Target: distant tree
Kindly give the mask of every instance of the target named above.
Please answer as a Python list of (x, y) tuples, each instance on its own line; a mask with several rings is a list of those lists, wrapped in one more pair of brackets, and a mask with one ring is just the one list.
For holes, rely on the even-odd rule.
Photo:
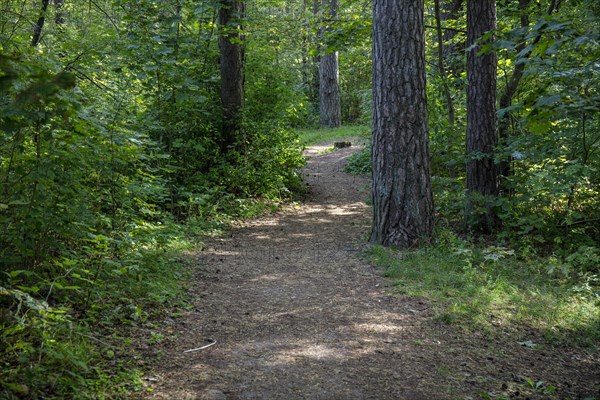
[(436, 0), (436, 2), (441, 2), (438, 6), (440, 9), (440, 20), (444, 23), (443, 36), (443, 54), (448, 70), (458, 76), (464, 69), (463, 58), (465, 46), (464, 40), (458, 41), (454, 38), (462, 31), (453, 27), (448, 27), (452, 21), (457, 21), (464, 12), (464, 0)]
[(496, 9), (495, 0), (467, 0), (467, 7), (467, 77), (468, 81), (467, 94), (467, 121), (466, 142), (467, 164), (467, 190), (466, 223), (470, 230), (487, 233), (491, 232), (498, 221), (494, 211), (494, 201), (499, 192), (498, 181), (498, 169), (495, 163), (494, 151), (498, 143), (496, 107), (496, 79), (497, 59), (494, 51), (482, 51), (483, 44), (494, 40), (493, 32), (496, 25)]
[(425, 67), (424, 0), (375, 0), (373, 12), (373, 226), (371, 241), (377, 243), (405, 248), (417, 245), (431, 235), (433, 224), (433, 200), (429, 162)]
[(220, 145), (222, 154), (227, 153), (228, 149), (236, 143), (236, 138), (241, 128), (244, 102), (244, 57), (243, 34), (243, 21), (245, 17), (245, 1), (235, 0), (222, 0), (219, 15), (220, 34), (219, 38), (221, 85), (221, 100), (223, 111), (223, 116)]
[[(341, 126), (341, 108), (339, 78), (339, 71), (338, 52), (326, 51), (320, 55), (319, 72), (319, 95), (320, 123), (321, 127), (325, 127), (332, 128)], [(338, 7), (338, 0), (324, 0), (324, 13), (329, 25), (336, 16)], [(325, 36), (330, 27), (324, 29)]]

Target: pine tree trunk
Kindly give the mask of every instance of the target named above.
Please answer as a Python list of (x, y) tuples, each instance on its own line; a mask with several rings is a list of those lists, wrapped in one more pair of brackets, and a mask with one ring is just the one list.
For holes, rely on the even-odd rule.
[[(320, 123), (321, 127), (333, 128), (341, 126), (341, 106), (339, 80), (339, 73), (338, 52), (321, 54), (319, 68), (319, 97)], [(325, 14), (330, 21), (337, 16), (338, 0), (325, 0), (326, 11)], [(329, 27), (324, 30), (328, 31)]]
[(430, 177), (425, 78), (424, 6), (423, 0), (374, 0), (373, 19), (373, 229), (371, 237), (372, 242), (404, 248), (415, 246), (429, 238), (433, 227), (433, 200)]
[[(466, 213), (466, 222), (469, 229), (479, 232), (489, 233), (498, 223), (494, 210), (494, 201), (498, 195), (498, 169), (495, 163), (494, 151), (498, 143), (496, 107), (496, 70), (497, 66), (496, 53), (489, 51), (481, 54), (481, 36), (495, 29), (496, 17), (495, 0), (468, 0), (467, 5), (467, 43), (471, 49), (467, 54), (467, 123), (466, 142), (467, 164), (467, 191), (468, 195)], [(494, 40), (493, 36), (488, 38), (486, 42)]]
[(341, 108), (339, 82), (339, 74), (338, 53), (336, 53), (322, 55), (319, 68), (320, 82), (319, 92), (320, 94), (320, 123), (321, 127), (333, 128), (341, 126)]
[(245, 2), (238, 0), (222, 0), (219, 15), (220, 35), (219, 39), (221, 84), (221, 100), (223, 112), (223, 118), (220, 144), (221, 154), (226, 154), (236, 143), (236, 139), (241, 129), (242, 121), (242, 114), (244, 103), (244, 49), (243, 45), (242, 24), (245, 17)]

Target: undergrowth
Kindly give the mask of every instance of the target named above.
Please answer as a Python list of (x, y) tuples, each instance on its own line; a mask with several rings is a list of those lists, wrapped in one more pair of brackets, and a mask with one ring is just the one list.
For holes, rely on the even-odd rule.
[(63, 259), (54, 266), (54, 273), (43, 276), (24, 270), (12, 270), (0, 287), (0, 352), (2, 359), (0, 366), (0, 399), (36, 398), (56, 399), (65, 398), (98, 398), (126, 396), (143, 388), (143, 365), (139, 365), (133, 338), (153, 327), (166, 316), (176, 315), (189, 307), (185, 294), (188, 280), (196, 266), (189, 265), (187, 252), (198, 247), (207, 236), (222, 234), (233, 219), (255, 217), (275, 208), (278, 204), (250, 200), (231, 199), (220, 204), (221, 212), (199, 218), (191, 218), (184, 224), (166, 221), (138, 228), (130, 233), (127, 250), (122, 249), (119, 256), (103, 257), (96, 253), (84, 266), (83, 261)]
[(184, 281), (189, 274), (182, 261), (181, 252), (195, 244), (185, 237), (182, 227), (171, 224), (154, 233), (151, 240), (137, 235), (138, 245), (129, 247), (128, 253), (119, 258), (98, 258), (84, 265), (82, 260), (63, 259), (54, 267), (61, 272), (46, 277), (23, 270), (11, 270), (8, 280), (0, 290), (0, 306), (2, 310), (0, 351), (2, 355), (2, 365), (0, 371), (0, 398), (87, 398), (111, 396), (140, 389), (142, 373), (133, 362), (133, 353), (127, 333), (154, 318), (170, 307), (186, 307), (181, 295), (185, 289)]
[(518, 335), (528, 328), (539, 333), (548, 343), (593, 346), (600, 342), (600, 280), (597, 275), (589, 273), (563, 273), (556, 266), (556, 260), (523, 253), (501, 246), (475, 244), (459, 237), (447, 230), (441, 230), (434, 245), (416, 250), (401, 252), (378, 246), (371, 247), (368, 251), (370, 260), (376, 265), (384, 269), (399, 294), (430, 299), (435, 305), (438, 318), (445, 322), (495, 332), (501, 331)]

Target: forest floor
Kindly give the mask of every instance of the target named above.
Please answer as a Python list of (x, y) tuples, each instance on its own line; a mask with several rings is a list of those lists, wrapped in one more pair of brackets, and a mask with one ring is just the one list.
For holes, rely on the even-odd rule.
[(370, 208), (365, 202), (369, 192), (369, 179), (343, 173), (345, 161), (358, 147), (351, 147), (325, 153), (326, 145), (312, 147), (306, 152), (310, 159), (304, 171), (310, 190), (306, 201), (285, 208), (271, 215), (237, 224), (225, 237), (212, 239), (190, 256), (198, 267), (192, 279), (190, 293), (192, 309), (178, 317), (169, 318), (163, 322), (160, 343), (141, 345), (140, 350), (147, 355), (146, 398), (161, 399), (452, 399), (592, 399), (598, 396), (600, 364), (597, 354), (590, 354), (584, 349), (545, 347), (541, 350), (520, 345), (512, 335), (500, 332), (493, 336), (446, 323), (435, 317), (434, 306), (426, 301), (395, 294), (380, 271), (369, 264), (362, 256), (370, 224)]

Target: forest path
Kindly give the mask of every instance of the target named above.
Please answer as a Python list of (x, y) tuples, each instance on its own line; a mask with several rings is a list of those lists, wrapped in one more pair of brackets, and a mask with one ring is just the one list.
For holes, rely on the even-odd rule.
[[(520, 374), (556, 375), (556, 365), (566, 364), (565, 379), (573, 379), (579, 367), (577, 360), (567, 360), (567, 355), (533, 353), (515, 343), (490, 343), (488, 338), (472, 334), (467, 338), (454, 327), (436, 321), (426, 302), (391, 294), (381, 274), (359, 257), (370, 225), (370, 208), (365, 203), (369, 190), (369, 179), (343, 173), (345, 160), (357, 147), (322, 153), (326, 145), (307, 150), (310, 159), (304, 171), (310, 188), (310, 198), (305, 202), (272, 215), (242, 223), (233, 229), (230, 236), (212, 240), (196, 255), (195, 263), (203, 266), (193, 279), (191, 293), (194, 309), (179, 318), (165, 321), (166, 340), (149, 350), (163, 352), (148, 378), (149, 398), (158, 399), (449, 399), (480, 398), (480, 393), (505, 391), (514, 386), (514, 377)], [(212, 339), (217, 344), (201, 350), (184, 352), (210, 344)]]

